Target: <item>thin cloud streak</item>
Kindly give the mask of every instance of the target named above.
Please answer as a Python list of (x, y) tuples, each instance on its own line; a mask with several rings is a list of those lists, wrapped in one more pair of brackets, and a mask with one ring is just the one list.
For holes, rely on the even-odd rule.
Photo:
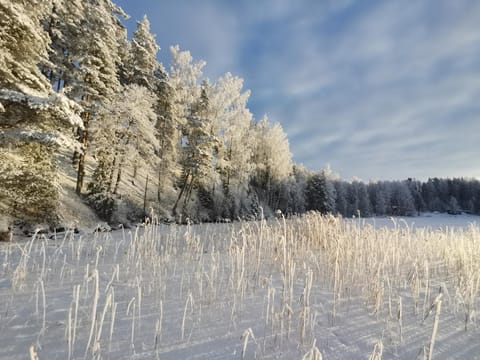
[[(288, 134), (294, 159), (312, 169), (318, 169), (330, 163), (334, 171), (347, 178), (357, 176), (364, 179), (425, 178), (429, 176), (480, 176), (477, 162), (480, 152), (476, 137), (480, 130), (480, 33), (477, 26), (480, 21), (480, 2), (471, 0), (427, 0), (419, 2), (391, 1), (305, 1), (280, 0), (231, 2), (216, 0), (198, 2), (186, 0), (167, 4), (144, 0), (138, 2), (137, 7), (145, 7), (164, 52), (170, 44), (180, 43), (181, 47), (192, 51), (193, 56), (207, 61), (206, 75), (214, 79), (227, 71), (245, 78), (245, 87), (251, 89), (250, 107), (258, 119), (266, 112), (272, 120), (280, 122)], [(118, 1), (129, 12), (127, 0)], [(156, 7), (156, 12), (148, 13), (148, 7)]]

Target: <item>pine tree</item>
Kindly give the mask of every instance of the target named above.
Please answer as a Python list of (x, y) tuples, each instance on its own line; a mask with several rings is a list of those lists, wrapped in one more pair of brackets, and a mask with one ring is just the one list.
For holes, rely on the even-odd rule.
[(58, 182), (57, 170), (52, 159), (52, 147), (38, 142), (17, 143), (14, 149), (10, 150), (0, 149), (0, 212), (4, 212), (12, 217), (35, 222), (46, 222), (52, 224), (59, 222), (59, 215), (57, 210), (60, 190)]
[(75, 81), (76, 62), (81, 57), (76, 52), (76, 43), (81, 35), (81, 23), (84, 17), (84, 2), (80, 0), (52, 0), (52, 7), (50, 12), (43, 22), (44, 29), (49, 34), (51, 41), (49, 55), (50, 63), (43, 66), (42, 71), (48, 78), (53, 87), (57, 92), (67, 86), (72, 85)]
[(144, 86), (150, 90), (154, 90), (154, 74), (159, 65), (157, 61), (157, 53), (160, 49), (155, 40), (155, 36), (150, 33), (150, 24), (146, 14), (143, 19), (137, 22), (137, 28), (133, 35), (131, 42), (130, 51), (131, 67), (130, 82)]
[(179, 122), (179, 118), (183, 113), (183, 109), (177, 101), (176, 103), (175, 89), (171, 84), (168, 75), (160, 68), (155, 72), (156, 82), (155, 96), (157, 100), (154, 108), (157, 118), (156, 130), (158, 145), (157, 155), (158, 159), (157, 170), (158, 174), (157, 181), (157, 200), (162, 207), (164, 193), (167, 189), (172, 188), (175, 181), (179, 174), (179, 160), (181, 131), (183, 123)]
[[(76, 142), (68, 135), (70, 126), (82, 127), (82, 119), (76, 114), (81, 109), (61, 93), (54, 93), (49, 81), (40, 71), (49, 63), (48, 54), (50, 39), (41, 24), (47, 16), (51, 6), (51, 1), (10, 1), (0, 0), (0, 87), (0, 138), (1, 174), (2, 189), (0, 193), (0, 202), (5, 212), (25, 217), (28, 221), (43, 220), (54, 222), (58, 214), (56, 208), (59, 191), (56, 168), (54, 164), (54, 151), (57, 146), (75, 148)], [(25, 180), (32, 185), (25, 188)]]
[(119, 86), (118, 66), (120, 62), (119, 51), (119, 33), (123, 32), (123, 27), (116, 15), (124, 16), (124, 12), (109, 0), (103, 0), (97, 1), (89, 0), (84, 3), (84, 21), (81, 28), (83, 35), (82, 40), (77, 43), (76, 53), (83, 55), (78, 61), (77, 80), (74, 88), (77, 95), (82, 97), (84, 128), (80, 133), (80, 140), (82, 144), (82, 151), (79, 155), (76, 190), (79, 195), (82, 191), (86, 170), (85, 171), (86, 154), (88, 150), (90, 138), (90, 121), (95, 117), (99, 104), (105, 103), (113, 98)]

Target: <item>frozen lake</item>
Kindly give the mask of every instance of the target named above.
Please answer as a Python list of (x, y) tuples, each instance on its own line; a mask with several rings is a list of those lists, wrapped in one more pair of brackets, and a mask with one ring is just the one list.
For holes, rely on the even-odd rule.
[(350, 219), (350, 221), (356, 221), (365, 224), (373, 225), (375, 227), (386, 227), (393, 228), (397, 226), (403, 227), (407, 226), (413, 229), (418, 228), (431, 228), (432, 230), (450, 228), (464, 228), (470, 226), (471, 224), (478, 225), (480, 222), (480, 217), (478, 216), (465, 214), (459, 215), (454, 215), (434, 213), (428, 213), (420, 216), (412, 217), (376, 217), (356, 219), (354, 220)]

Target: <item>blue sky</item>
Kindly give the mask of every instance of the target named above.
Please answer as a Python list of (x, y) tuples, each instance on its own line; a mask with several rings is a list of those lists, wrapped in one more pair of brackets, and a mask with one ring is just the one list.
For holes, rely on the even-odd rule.
[(181, 0), (171, 1), (149, 0), (113, 0), (132, 17), (127, 23), (130, 35), (135, 28), (135, 21), (147, 13), (160, 48), (159, 58), (168, 69), (170, 45), (179, 44), (182, 49), (191, 51), (193, 58), (207, 61), (204, 74), (213, 80), (228, 71), (245, 79), (245, 87), (252, 90), (249, 107), (257, 119), (267, 113), (272, 121), (280, 122), (288, 135), (294, 160), (313, 170), (329, 165), (346, 180), (355, 176), (365, 180), (441, 177), (480, 177), (480, 1), (476, 0), (241, 0)]

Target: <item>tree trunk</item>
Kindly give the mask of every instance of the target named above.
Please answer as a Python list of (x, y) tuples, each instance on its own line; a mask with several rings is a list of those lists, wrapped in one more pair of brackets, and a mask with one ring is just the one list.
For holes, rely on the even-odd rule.
[(86, 154), (88, 146), (89, 126), (90, 116), (90, 112), (86, 111), (84, 118), (84, 128), (82, 132), (81, 140), (82, 146), (82, 153), (79, 154), (78, 163), (77, 179), (76, 186), (76, 192), (79, 196), (81, 194), (84, 182), (85, 172), (85, 166)]
[(134, 165), (133, 172), (133, 179), (136, 179), (138, 170), (137, 161), (135, 161), (133, 167)]
[(110, 176), (109, 174), (108, 189), (110, 191), (112, 191), (111, 187), (112, 187), (114, 175), (116, 167), (116, 165), (118, 154), (116, 154), (112, 162)]
[(157, 199), (160, 204), (161, 201), (162, 189), (162, 181), (164, 169), (163, 168), (163, 163), (161, 163), (158, 170), (158, 178), (157, 195)]
[[(117, 194), (118, 188), (121, 180), (122, 172), (122, 168), (124, 167), (125, 163), (125, 153), (124, 151), (119, 162), (118, 167), (117, 178), (115, 184), (114, 191), (113, 189), (113, 194)], [(130, 140), (130, 137), (127, 137), (124, 147), (127, 148)]]
[(133, 179), (136, 179), (138, 170), (138, 161), (137, 161), (140, 157), (139, 155), (138, 157), (139, 151), (139, 139), (137, 135), (136, 140), (136, 150), (137, 152), (135, 156), (135, 160), (133, 166)]
[(172, 210), (173, 217), (177, 215), (177, 208), (180, 201), (187, 186), (189, 177), (190, 175), (190, 171), (188, 171), (185, 176), (181, 190), (179, 194)]
[(147, 173), (146, 180), (144, 194), (144, 200), (143, 209), (144, 215), (146, 215), (146, 211), (147, 197), (148, 184), (149, 180), (149, 176)]
[(118, 169), (117, 176), (113, 192), (113, 194), (117, 194), (118, 188), (121, 181), (122, 172), (122, 168), (124, 165), (124, 161), (125, 157), (123, 155), (122, 158), (119, 164)]
[(194, 184), (195, 179), (192, 175), (184, 201), (182, 209), (182, 215), (185, 215), (187, 206), (189, 201), (190, 200)]
[[(72, 164), (73, 166), (77, 166), (78, 165), (79, 157), (80, 153), (79, 152), (75, 150), (72, 156)], [(82, 134), (82, 132), (77, 126), (74, 130), (74, 132), (81, 142)]]
[[(162, 184), (162, 179), (165, 175), (165, 159), (164, 161), (165, 153), (165, 141), (162, 134), (159, 146), (159, 160), (158, 179), (157, 198), (159, 203), (161, 202)], [(163, 130), (163, 126), (161, 129)]]

